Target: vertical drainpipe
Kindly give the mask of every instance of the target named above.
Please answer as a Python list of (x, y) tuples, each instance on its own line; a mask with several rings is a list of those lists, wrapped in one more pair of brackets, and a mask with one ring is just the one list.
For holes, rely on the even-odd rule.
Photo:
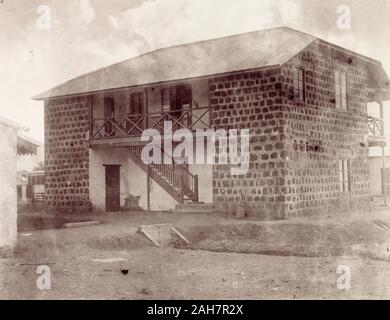
[[(384, 142), (381, 148), (382, 150), (382, 186), (384, 201), (384, 206), (387, 207), (387, 203), (386, 184), (386, 176), (385, 167), (386, 169), (385, 162), (385, 144)], [(378, 103), (380, 107), (381, 130), (381, 134), (384, 138), (384, 118), (383, 101), (379, 99)]]

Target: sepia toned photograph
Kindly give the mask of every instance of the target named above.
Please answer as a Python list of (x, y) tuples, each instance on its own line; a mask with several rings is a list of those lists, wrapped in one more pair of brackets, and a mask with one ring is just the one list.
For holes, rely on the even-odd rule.
[[(110, 0), (0, 0), (0, 300), (151, 300), (143, 315), (175, 318), (208, 315), (246, 315), (245, 300), (390, 300), (390, 0)], [(179, 300), (223, 300), (231, 303), (194, 303), (190, 309), (174, 303)], [(171, 304), (158, 304), (158, 300), (168, 300)]]

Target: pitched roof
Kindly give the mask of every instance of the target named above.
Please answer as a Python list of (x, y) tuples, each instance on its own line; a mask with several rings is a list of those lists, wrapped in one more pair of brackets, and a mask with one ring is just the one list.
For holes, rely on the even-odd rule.
[(9, 127), (16, 129), (20, 128), (21, 126), (17, 123), (7, 118), (0, 116), (0, 125), (6, 126)]
[(37, 148), (40, 144), (35, 140), (31, 138), (25, 136), (17, 132), (17, 130), (21, 128), (21, 125), (13, 121), (6, 118), (0, 116), (0, 125), (2, 125), (14, 129), (17, 134), (17, 155), (34, 154), (38, 153), (37, 152)]
[(220, 74), (237, 71), (254, 69), (263, 67), (280, 65), (288, 61), (318, 38), (296, 30), (285, 27), (279, 27), (214, 39), (197, 42), (159, 49), (100, 69), (75, 78), (36, 96), (32, 99), (41, 100), (49, 98), (101, 91), (107, 90), (184, 79)]
[(37, 149), (38, 145), (29, 138), (27, 137), (18, 135), (17, 138), (17, 154), (20, 155), (24, 155), (28, 154), (35, 155), (37, 154)]

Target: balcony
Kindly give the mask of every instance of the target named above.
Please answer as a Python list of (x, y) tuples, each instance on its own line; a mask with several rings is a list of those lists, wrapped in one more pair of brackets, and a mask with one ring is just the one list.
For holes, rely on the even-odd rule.
[(383, 120), (379, 118), (371, 117), (373, 116), (368, 116), (368, 120), (369, 136), (376, 137), (384, 137), (383, 128)]
[(385, 143), (383, 119), (378, 118), (370, 116), (369, 115), (367, 120), (368, 126), (368, 140), (369, 146), (383, 146)]
[[(167, 111), (155, 113), (150, 113), (122, 116), (115, 116), (107, 118), (92, 118), (90, 121), (90, 141), (92, 145), (97, 144), (122, 144), (136, 144), (140, 142), (140, 138), (145, 129), (155, 129), (163, 135), (164, 129), (164, 122), (168, 121), (172, 122), (172, 130), (173, 132), (179, 129), (188, 129), (192, 131), (199, 129), (206, 129), (210, 128), (210, 108), (207, 107), (192, 109), (184, 109), (172, 111)], [(383, 119), (368, 116), (367, 120), (368, 128), (368, 138), (369, 146), (382, 146), (385, 142), (383, 126)]]
[(192, 131), (199, 129), (205, 129), (210, 128), (209, 107), (192, 109), (188, 108), (185, 109), (165, 111), (154, 113), (148, 113), (123, 116), (114, 116), (107, 118), (94, 118), (90, 119), (90, 143), (93, 144), (128, 144), (139, 143), (142, 133), (147, 129), (155, 129), (163, 135), (164, 129), (164, 122), (169, 120), (172, 124), (172, 131), (174, 132), (179, 129), (188, 129)]

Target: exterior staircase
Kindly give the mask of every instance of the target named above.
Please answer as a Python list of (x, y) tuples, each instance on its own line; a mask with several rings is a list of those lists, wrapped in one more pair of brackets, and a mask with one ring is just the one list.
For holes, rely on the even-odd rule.
[[(129, 146), (131, 160), (135, 163), (158, 184), (180, 204), (184, 204), (186, 202), (197, 203), (199, 198), (198, 193), (198, 176), (190, 173), (186, 165), (181, 165), (175, 164), (173, 159), (171, 158), (172, 165), (164, 163), (160, 164), (153, 164), (147, 165), (142, 160), (142, 153), (143, 145)], [(162, 150), (163, 157), (171, 157), (167, 153)]]

